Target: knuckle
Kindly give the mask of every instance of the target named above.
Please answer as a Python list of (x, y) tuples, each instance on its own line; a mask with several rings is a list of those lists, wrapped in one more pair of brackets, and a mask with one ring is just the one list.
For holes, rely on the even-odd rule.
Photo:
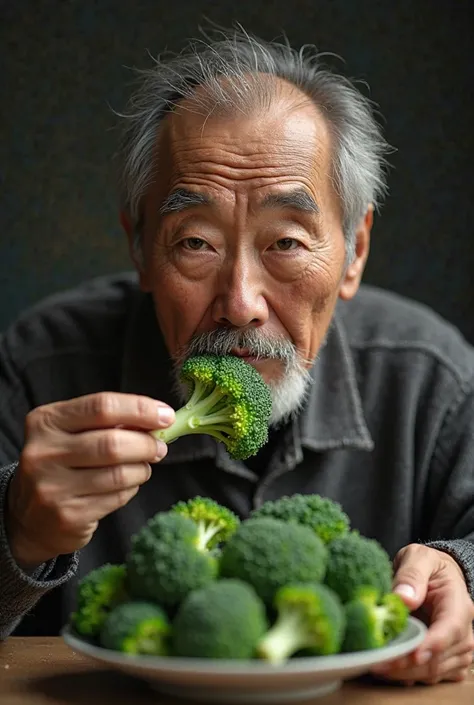
[(54, 509), (59, 503), (59, 499), (57, 487), (53, 484), (49, 482), (39, 482), (35, 488), (35, 495), (36, 503), (43, 508), (48, 509)]
[(54, 426), (54, 412), (52, 406), (48, 404), (46, 405), (41, 405), (32, 410), (26, 415), (25, 422), (25, 429), (28, 433), (32, 433), (36, 431), (40, 428), (46, 428)]
[(116, 465), (111, 468), (112, 485), (114, 490), (118, 491), (123, 490), (126, 486), (126, 476), (127, 476), (125, 467), (122, 465)]
[(471, 664), (472, 666), (473, 659), (473, 655), (471, 651), (464, 653), (460, 658), (460, 666), (463, 668), (468, 668)]
[(139, 395), (136, 399), (136, 409), (138, 417), (145, 417), (150, 415), (150, 402), (145, 398)]
[(49, 463), (57, 464), (64, 460), (65, 456), (65, 449), (61, 443), (46, 443), (39, 440), (27, 442), (22, 451), (20, 457), (21, 466), (24, 471), (29, 474), (36, 474), (37, 470)]
[(58, 509), (57, 518), (58, 528), (60, 532), (66, 534), (77, 533), (78, 524), (77, 519), (75, 512), (74, 513), (70, 507), (63, 506)]
[(126, 490), (122, 490), (117, 493), (117, 503), (118, 507), (123, 507), (136, 495), (138, 491), (138, 487), (136, 487)]
[(99, 423), (102, 421), (107, 421), (114, 416), (117, 410), (117, 404), (116, 397), (112, 394), (108, 392), (100, 392), (100, 393), (93, 395), (90, 400), (92, 414)]
[(394, 566), (396, 570), (403, 563), (413, 559), (417, 559), (425, 554), (427, 547), (414, 543), (409, 544), (400, 549), (395, 556), (394, 561)]
[(25, 431), (25, 435), (28, 439), (28, 436), (32, 435), (39, 425), (40, 410), (37, 408), (26, 414), (24, 425)]
[(23, 472), (29, 473), (38, 463), (38, 459), (37, 450), (36, 446), (29, 442), (23, 449), (20, 456), (20, 464)]
[(37, 468), (43, 464), (49, 454), (44, 447), (43, 447), (38, 443), (27, 443), (23, 449), (20, 457), (21, 467), (28, 474), (34, 472)]
[(110, 430), (105, 434), (100, 436), (99, 441), (99, 455), (113, 463), (118, 463), (121, 458), (121, 452), (122, 448), (120, 431)]

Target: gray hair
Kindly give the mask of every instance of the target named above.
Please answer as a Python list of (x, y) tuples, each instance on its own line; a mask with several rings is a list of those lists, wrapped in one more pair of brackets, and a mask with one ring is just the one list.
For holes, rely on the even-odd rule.
[[(386, 155), (390, 150), (376, 121), (373, 105), (348, 79), (331, 71), (322, 64), (321, 57), (314, 47), (306, 46), (298, 51), (290, 47), (288, 43), (264, 42), (239, 28), (228, 32), (222, 32), (215, 41), (191, 41), (183, 52), (168, 59), (156, 58), (152, 68), (138, 71), (139, 85), (129, 102), (128, 110), (120, 115), (124, 120), (122, 151), (123, 164), (121, 178), (121, 205), (131, 220), (135, 234), (136, 254), (140, 253), (141, 231), (141, 200), (155, 177), (157, 168), (156, 157), (157, 136), (161, 121), (185, 99), (191, 99), (191, 109), (206, 116), (216, 111), (227, 110), (242, 111), (259, 102), (268, 106), (275, 94), (275, 83), (263, 79), (267, 76), (283, 79), (296, 87), (318, 106), (328, 125), (333, 139), (332, 178), (341, 202), (348, 261), (354, 256), (355, 228), (371, 203), (377, 209), (386, 193)], [(200, 85), (205, 89), (196, 96), (196, 90)]]

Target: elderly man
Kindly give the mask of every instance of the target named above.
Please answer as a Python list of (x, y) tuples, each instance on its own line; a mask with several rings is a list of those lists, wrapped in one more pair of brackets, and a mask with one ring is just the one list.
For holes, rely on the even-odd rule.
[[(359, 285), (368, 254), (373, 212), (383, 195), (385, 144), (367, 102), (348, 81), (323, 69), (315, 56), (236, 33), (208, 45), (192, 44), (182, 55), (145, 72), (125, 118), (122, 218), (136, 272), (97, 280), (51, 298), (24, 314), (0, 339), (0, 493), (0, 635), (57, 633), (72, 607), (77, 578), (106, 561), (123, 561), (130, 536), (154, 513), (197, 494), (211, 496), (244, 517), (262, 501), (297, 492), (317, 492), (341, 502), (356, 529), (379, 540), (395, 561), (395, 586), (412, 610), (421, 610), (431, 627), (416, 654), (388, 666), (385, 677), (408, 682), (464, 679), (471, 661), (474, 575), (474, 353), (457, 332), (426, 309), (395, 296)], [(232, 461), (221, 445), (208, 436), (190, 436), (167, 447), (148, 432), (169, 425), (180, 402), (175, 381), (181, 362), (196, 351), (240, 355), (256, 366), (271, 387), (274, 407), (269, 443), (247, 463)]]

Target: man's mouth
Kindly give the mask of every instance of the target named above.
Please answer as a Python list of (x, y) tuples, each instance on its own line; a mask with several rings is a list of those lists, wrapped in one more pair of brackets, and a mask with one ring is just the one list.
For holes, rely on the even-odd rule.
[(264, 357), (251, 354), (251, 351), (247, 348), (231, 348), (230, 354), (240, 358), (249, 363), (256, 362), (265, 359)]

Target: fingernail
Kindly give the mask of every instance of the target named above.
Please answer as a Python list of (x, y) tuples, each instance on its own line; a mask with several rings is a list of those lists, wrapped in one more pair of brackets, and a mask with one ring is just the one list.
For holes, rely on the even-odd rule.
[(169, 407), (163, 406), (158, 407), (158, 420), (161, 425), (167, 425), (171, 424), (174, 420), (175, 414), (173, 410)]
[(430, 651), (425, 651), (418, 654), (416, 660), (418, 665), (422, 665), (427, 663), (427, 662), (431, 660), (432, 656), (432, 652)]
[(167, 452), (167, 445), (162, 441), (157, 439), (156, 443), (157, 447), (157, 451), (156, 460), (160, 460), (164, 458), (166, 456)]
[(407, 584), (400, 584), (394, 588), (394, 592), (400, 595), (409, 599), (414, 599), (416, 596), (416, 591), (411, 585)]

